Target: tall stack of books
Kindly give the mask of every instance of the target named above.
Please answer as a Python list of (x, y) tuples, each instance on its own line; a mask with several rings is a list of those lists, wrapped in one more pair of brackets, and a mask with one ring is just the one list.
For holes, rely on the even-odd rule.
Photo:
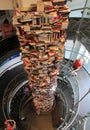
[(14, 16), (14, 20), (18, 22), (17, 27), (17, 33), (20, 44), (20, 49), (22, 53), (22, 58), (21, 58), (24, 64), (24, 68), (27, 73), (29, 82), (30, 89), (32, 90), (33, 99), (33, 103), (35, 108), (37, 112), (42, 113), (46, 113), (52, 110), (54, 103), (55, 97), (54, 93), (57, 86), (57, 76), (59, 73), (60, 69), (59, 65), (62, 61), (64, 57), (64, 45), (66, 38), (66, 29), (68, 28), (68, 24), (69, 24), (68, 18), (70, 11), (69, 7), (66, 5), (66, 1), (64, 0), (40, 0), (35, 4), (31, 4), (29, 10), (22, 10), (20, 16), (18, 17)]

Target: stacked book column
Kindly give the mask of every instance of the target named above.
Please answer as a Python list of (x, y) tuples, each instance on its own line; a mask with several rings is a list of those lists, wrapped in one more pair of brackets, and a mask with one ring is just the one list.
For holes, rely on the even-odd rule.
[(13, 17), (13, 21), (17, 28), (17, 33), (20, 44), (20, 49), (22, 53), (22, 54), (21, 58), (24, 64), (24, 68), (27, 73), (28, 81), (29, 86), (32, 91), (33, 101), (33, 105), (35, 109), (38, 114), (42, 113), (46, 113), (51, 111), (53, 109), (55, 101), (55, 93), (54, 95), (57, 85), (57, 76), (60, 72), (60, 61), (61, 63), (64, 57), (64, 45), (66, 38), (66, 30), (68, 26), (68, 17), (70, 10), (67, 6), (65, 0), (43, 0), (41, 1), (37, 1), (37, 3), (35, 4), (31, 4), (30, 8), (26, 10), (22, 9), (19, 16), (17, 16), (17, 15)]

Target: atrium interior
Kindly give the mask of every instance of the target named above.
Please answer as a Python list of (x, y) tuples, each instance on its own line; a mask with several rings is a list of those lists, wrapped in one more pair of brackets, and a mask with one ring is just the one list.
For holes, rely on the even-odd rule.
[[(53, 94), (54, 94), (55, 99), (53, 103), (52, 109), (46, 112), (43, 112), (43, 107), (41, 113), (37, 111), (33, 104), (35, 97), (35, 93), (34, 86), (32, 89), (30, 82), (33, 73), (29, 73), (25, 69), (25, 65), (22, 59), (27, 55), (20, 48), (21, 44), (17, 34), (6, 39), (2, 39), (1, 25), (4, 19), (6, 18), (12, 21), (14, 12), (16, 7), (16, 3), (21, 6), (22, 4), (22, 12), (26, 12), (28, 4), (27, 3), (32, 1), (32, 4), (35, 5), (32, 0), (27, 0), (27, 2), (24, 0), (19, 0), (19, 4), (17, 0), (13, 0), (12, 4), (4, 6), (5, 0), (2, 7), (0, 6), (1, 19), (0, 20), (0, 130), (4, 130), (5, 128), (4, 120), (14, 120), (16, 123), (16, 130), (89, 130), (90, 126), (90, 69), (90, 0), (56, 0), (57, 1), (61, 2), (65, 1), (67, 6), (70, 8), (69, 17), (68, 16), (69, 22), (68, 27), (66, 30), (66, 37), (64, 45), (64, 55), (63, 60), (59, 62), (58, 66), (60, 67), (57, 76), (57, 84), (55, 81), (56, 88)], [(83, 60), (83, 67), (78, 71), (76, 76), (73, 72), (73, 64), (75, 60), (82, 58)], [(40, 45), (34, 47), (37, 51), (42, 53), (40, 49)], [(48, 37), (41, 35), (40, 40), (46, 40)], [(41, 45), (43, 50), (47, 49), (46, 45)], [(54, 2), (55, 0), (38, 0), (47, 2), (52, 1)], [(43, 60), (43, 65), (47, 64), (46, 60), (47, 59)], [(19, 21), (21, 25), (16, 25), (21, 27), (23, 22)], [(49, 100), (49, 96), (47, 96), (47, 101)], [(48, 66), (48, 70), (52, 67)], [(52, 46), (48, 46), (49, 49)], [(46, 55), (49, 52), (45, 52)], [(30, 57), (34, 59), (36, 57)], [(52, 79), (53, 75), (50, 75)], [(41, 82), (43, 78), (39, 80)], [(41, 94), (37, 95), (41, 97)], [(65, 16), (68, 14), (66, 12)], [(43, 102), (43, 99), (40, 100)], [(42, 2), (40, 3), (42, 6)], [(25, 23), (28, 21), (24, 21)], [(30, 42), (30, 46), (32, 45)], [(27, 28), (24, 29), (28, 30)], [(37, 68), (37, 66), (34, 67)]]

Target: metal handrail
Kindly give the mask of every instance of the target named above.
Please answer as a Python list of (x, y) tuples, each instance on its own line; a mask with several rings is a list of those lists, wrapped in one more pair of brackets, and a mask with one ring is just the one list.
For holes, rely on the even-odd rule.
[[(9, 98), (10, 98), (10, 96), (11, 96), (14, 89), (16, 88), (17, 91), (19, 88), (16, 88), (16, 86), (15, 83), (18, 76), (24, 76), (25, 77), (25, 75), (23, 75), (23, 74), (25, 74), (25, 72), (22, 72), (22, 75), (21, 74), (18, 74), (15, 78), (10, 81), (10, 82), (5, 90), (3, 95), (3, 100), (2, 100), (2, 110), (3, 110), (4, 117), (7, 119), (6, 114), (7, 112), (5, 113), (5, 108), (7, 106), (7, 104), (10, 106), (10, 104), (7, 103), (11, 103), (9, 102), (10, 99)], [(5, 99), (6, 96), (9, 96), (8, 98)], [(20, 86), (20, 89), (22, 86)], [(13, 98), (13, 96), (11, 98)], [(6, 95), (6, 94), (8, 94)], [(25, 78), (24, 78), (25, 79)], [(14, 83), (13, 82), (14, 82)], [(10, 93), (11, 93), (11, 94)], [(7, 110), (6, 111), (7, 111)]]
[[(58, 128), (57, 130), (67, 130), (72, 124), (75, 120), (77, 116), (79, 108), (79, 103), (77, 106), (73, 106), (73, 110), (75, 113), (71, 115), (70, 113), (67, 113), (67, 117), (71, 116), (69, 117), (71, 118), (67, 121), (68, 120), (63, 121), (68, 123), (64, 126)], [(67, 79), (70, 83), (72, 87), (73, 86), (72, 83), (72, 81), (70, 81), (70, 77), (72, 77), (72, 73), (69, 73), (68, 77), (66, 77), (66, 81)], [(78, 86), (78, 81), (76, 79), (77, 84)], [(77, 102), (76, 98), (74, 103), (74, 105), (76, 101)], [(79, 98), (78, 96), (78, 100), (79, 102)], [(73, 91), (75, 91), (74, 88)], [(78, 92), (80, 91), (78, 90), (77, 90)], [(79, 97), (79, 92), (78, 95)], [(75, 77), (74, 78), (75, 80)], [(78, 87), (78, 89), (79, 89), (79, 88)], [(75, 94), (74, 93), (74, 95), (75, 95)]]

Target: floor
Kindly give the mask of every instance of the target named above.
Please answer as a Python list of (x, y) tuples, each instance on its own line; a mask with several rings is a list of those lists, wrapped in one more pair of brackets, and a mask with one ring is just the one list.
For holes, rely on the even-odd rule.
[(45, 114), (46, 113), (38, 115), (37, 115), (35, 111), (33, 106), (32, 105), (32, 101), (31, 101), (26, 105), (21, 114), (24, 116), (25, 116), (26, 120), (25, 121), (21, 121), (20, 124), (20, 129), (27, 130), (43, 130), (41, 129), (46, 130), (55, 130), (55, 128), (57, 128), (61, 122), (60, 119), (60, 117), (63, 117), (63, 106), (61, 102), (61, 100), (57, 99), (56, 102), (56, 107), (53, 108), (53, 110)]

